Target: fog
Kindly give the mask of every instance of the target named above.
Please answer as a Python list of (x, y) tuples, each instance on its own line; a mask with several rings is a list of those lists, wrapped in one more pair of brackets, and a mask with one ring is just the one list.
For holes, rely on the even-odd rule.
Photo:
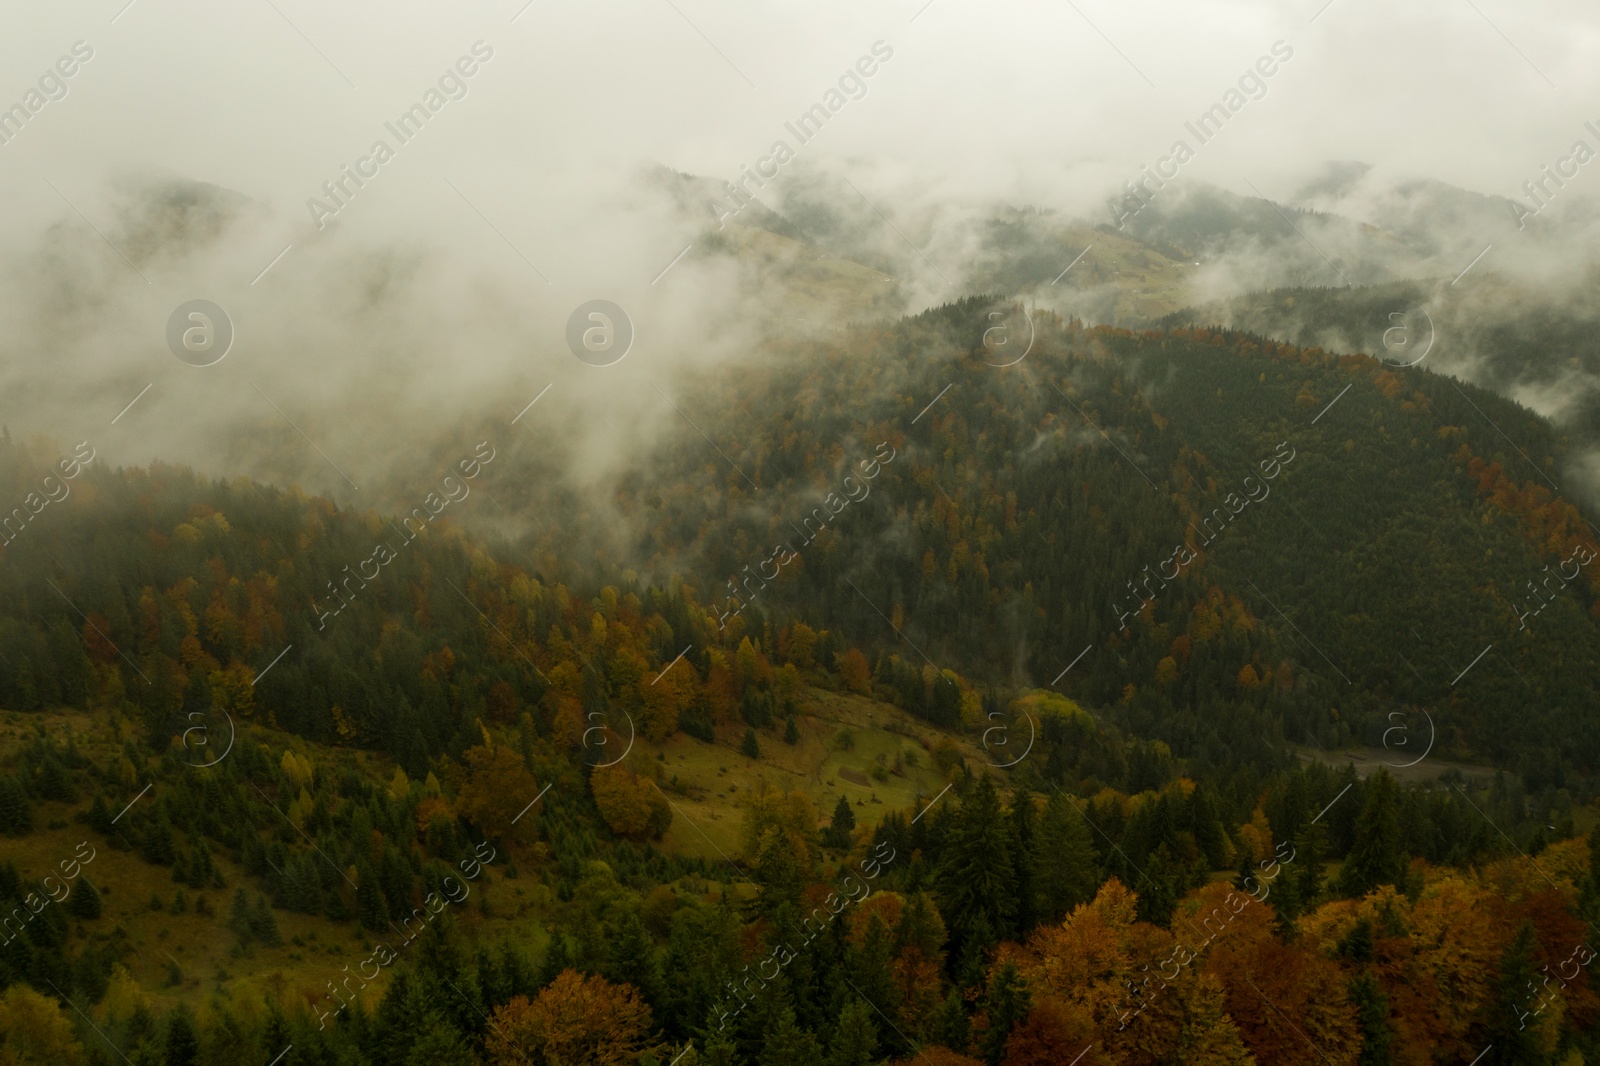
[[(1021, 291), (1044, 305), (1102, 320), (1138, 317), (1090, 257), (1061, 287), (1044, 284), (1117, 215), (1110, 201), (1185, 138), (1194, 154), (1123, 232), (1151, 239), (1203, 188), (1324, 211), (1272, 233), (1273, 219), (1209, 244), (1183, 283), (1190, 304), (1272, 285), (1446, 280), (1489, 243), (1496, 251), (1475, 268), (1564, 303), (1585, 301), (1600, 164), (1581, 166), (1524, 231), (1507, 201), (1572, 147), (1600, 117), (1600, 11), (1582, 4), (1195, 3), (710, 3), (698, 1), (322, 4), (277, 0), (222, 6), (172, 0), (113, 1), (11, 13), (0, 41), (0, 106), (41, 104), (0, 149), (0, 183), (12, 208), (0, 222), (0, 264), (10, 297), (0, 311), (0, 419), (15, 433), (94, 442), (112, 462), (179, 461), (218, 475), (254, 474), (372, 506), (410, 506), (406, 491), (479, 440), (523, 433), (539, 441), (550, 472), (584, 484), (646, 453), (662, 427), (694, 433), (696, 376), (763, 356), (765, 338), (825, 330), (852, 319), (909, 312), (977, 290)], [(621, 304), (637, 332), (625, 360), (601, 368), (578, 361), (565, 343), (568, 315), (591, 298)], [(226, 359), (195, 368), (167, 350), (166, 323), (180, 303), (203, 297), (224, 308), (237, 334)], [(1020, 205), (1032, 209), (1042, 274), (1017, 275), (984, 227)], [(720, 186), (768, 163), (780, 139), (792, 152), (724, 229), (716, 216), (735, 203)], [(1186, 128), (1233, 89), (1248, 99), (1203, 145)], [(1569, 399), (1563, 386), (1523, 384), (1517, 399), (1558, 416)], [(844, 104), (805, 139), (791, 125), (831, 93)], [(393, 124), (420, 102), (427, 122), (403, 137)], [(1361, 161), (1357, 176), (1329, 184), (1329, 161)], [(797, 223), (803, 246), (761, 231)]]

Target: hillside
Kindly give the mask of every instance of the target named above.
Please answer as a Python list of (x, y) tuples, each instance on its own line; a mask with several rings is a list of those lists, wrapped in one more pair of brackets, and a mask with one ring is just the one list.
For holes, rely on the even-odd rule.
[[(1591, 543), (1584, 515), (1548, 486), (1570, 455), (1559, 433), (1531, 412), (1443, 376), (1217, 330), (1134, 333), (1034, 317), (1035, 343), (1024, 363), (997, 368), (980, 343), (992, 303), (974, 300), (799, 352), (724, 387), (710, 380), (696, 422), (712, 439), (731, 443), (723, 460), (689, 432), (625, 484), (619, 497), (653, 573), (694, 573), (700, 585), (774, 616), (822, 619), (878, 654), (877, 678), (893, 688), (897, 671), (945, 666), (993, 684), (1060, 687), (1089, 706), (1124, 705), (1130, 721), (1193, 756), (1217, 743), (1270, 760), (1276, 734), (1323, 746), (1378, 741), (1394, 708), (1425, 707), (1440, 723), (1442, 752), (1514, 767), (1553, 730), (1569, 739), (1540, 781), (1594, 772), (1600, 752), (1589, 716), (1597, 658), (1593, 579), (1574, 553)], [(893, 450), (874, 481), (843, 479)], [(1530, 584), (1561, 568), (1566, 577), (1535, 599)]]
[[(1561, 953), (1593, 897), (1582, 728), (1553, 680), (1539, 712), (1572, 738), (1563, 761), (1519, 763), (1519, 777), (1358, 773), (1331, 750), (1360, 731), (1362, 703), (1323, 701), (1339, 668), (1295, 646), (1242, 589), (1332, 601), (1288, 628), (1336, 651), (1356, 607), (1383, 623), (1414, 607), (1414, 587), (1372, 576), (1382, 600), (1346, 605), (1290, 550), (1317, 533), (1229, 519), (1166, 597), (1114, 609), (1093, 602), (1195, 522), (1236, 469), (1256, 469), (1286, 508), (1336, 523), (1320, 492), (1352, 514), (1308, 548), (1336, 561), (1408, 491), (1419, 515), (1456, 515), (1449, 540), (1525, 560), (1530, 523), (1559, 543), (1571, 516), (1560, 502), (1517, 491), (1471, 450), (1493, 445), (1470, 425), (1393, 454), (1376, 491), (1332, 455), (1379, 463), (1385, 438), (1436, 407), (1459, 417), (1436, 381), (1234, 335), (1090, 330), (1038, 316), (1037, 349), (1008, 377), (950, 342), (997, 306), (987, 300), (942, 309), (824, 354), (833, 373), (790, 391), (783, 366), (726, 417), (761, 418), (784, 446), (735, 456), (757, 488), (677, 441), (657, 461), (722, 483), (726, 515), (691, 510), (703, 493), (662, 475), (648, 491), (647, 560), (609, 585), (524, 568), (538, 546), (486, 545), (451, 525), (447, 503), (489, 466), (513, 469), (525, 444), (464, 459), (416, 513), (390, 518), (242, 480), (213, 482), (176, 467), (110, 471), (91, 454), (0, 442), (4, 484), (30, 515), (1, 551), (0, 898), (14, 918), (0, 966), (0, 1019), (20, 1033), (59, 1032), (90, 1061), (206, 1055), (301, 1064), (351, 1054), (430, 1064), (497, 1056), (498, 1029), (590, 1001), (589, 1035), (610, 1031), (697, 1063), (758, 1056), (790, 1039), (910, 1057), (922, 1043), (972, 1047), (1013, 977), (1077, 992), (1015, 1032), (1053, 1047), (1058, 1021), (1122, 1049), (1194, 1038), (1173, 1016), (1227, 997), (1237, 1045), (1272, 1055), (1276, 1030), (1240, 996), (1261, 984), (1342, 1056), (1368, 1039), (1460, 1048), (1498, 1030), (1487, 986), (1433, 1024), (1402, 1002), (1408, 980), (1331, 947), (1370, 928), (1406, 966), (1431, 965), (1403, 927), (1460, 939), (1474, 960)], [(1227, 893), (1265, 903), (1165, 998), (1127, 1001), (1120, 987)], [(1497, 743), (1491, 685), (1468, 684), (1447, 704), (1418, 689), (1446, 756)], [(696, 589), (713, 544), (794, 575), (702, 601)], [(1060, 983), (1050, 968), (1082, 954), (1057, 938), (1094, 925), (1121, 955), (1110, 982)], [(767, 506), (814, 534), (792, 552), (765, 550)], [(791, 938), (795, 967), (754, 994), (739, 982)], [(1045, 649), (1098, 627), (1102, 638), (1049, 678)], [(843, 996), (863, 981), (892, 1012), (881, 1028)], [(672, 557), (650, 538), (693, 522), (695, 551)], [(883, 354), (902, 344), (940, 358), (890, 375)], [(1299, 759), (1284, 737), (1315, 734), (1328, 765)], [(1546, 618), (1582, 639), (1591, 618), (1573, 606)], [(1510, 429), (1560, 454), (1546, 427), (1525, 415)], [(1392, 680), (1382, 659), (1343, 665), (1369, 684)], [(1550, 1017), (1550, 1040), (1586, 1040), (1584, 1026)], [(1549, 891), (1516, 854), (1531, 851), (1558, 880)], [(76, 1038), (52, 990), (92, 1021)], [(1430, 549), (1405, 542), (1422, 562), (1458, 579)], [(1300, 947), (1279, 945), (1276, 926), (1303, 930)]]

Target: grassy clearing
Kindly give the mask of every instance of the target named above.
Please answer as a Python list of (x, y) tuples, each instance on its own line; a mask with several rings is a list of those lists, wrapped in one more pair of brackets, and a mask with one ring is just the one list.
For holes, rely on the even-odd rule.
[[(712, 859), (735, 857), (741, 843), (743, 798), (763, 788), (805, 792), (816, 805), (819, 822), (828, 820), (841, 794), (853, 804), (858, 825), (876, 825), (887, 811), (909, 807), (919, 798), (932, 799), (947, 783), (935, 764), (931, 749), (942, 740), (951, 740), (962, 754), (977, 761), (982, 757), (976, 746), (926, 725), (898, 708), (853, 695), (811, 690), (797, 720), (799, 739), (793, 746), (782, 742), (782, 728), (758, 732), (761, 758), (752, 760), (738, 749), (745, 727), (729, 724), (720, 731), (715, 746), (681, 734), (658, 746), (639, 741), (628, 762), (636, 771), (653, 774), (656, 765), (675, 808), (675, 819), (661, 845), (665, 850)], [(882, 781), (870, 777), (876, 767), (892, 768), (899, 754), (903, 771)], [(865, 788), (839, 776), (840, 768), (849, 768), (869, 777)], [(839, 735), (847, 732), (853, 743), (848, 751), (838, 748)]]

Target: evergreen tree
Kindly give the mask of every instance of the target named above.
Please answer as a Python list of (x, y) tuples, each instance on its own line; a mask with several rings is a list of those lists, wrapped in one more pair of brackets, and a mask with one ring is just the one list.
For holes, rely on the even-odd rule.
[(990, 983), (984, 999), (984, 1010), (988, 1020), (988, 1026), (979, 1040), (980, 1056), (991, 1066), (998, 1066), (1005, 1055), (1005, 1045), (1013, 1030), (1025, 1020), (1031, 1009), (1031, 995), (1026, 981), (1011, 961), (1007, 960), (995, 974)]
[(799, 739), (799, 734), (795, 717), (791, 715), (786, 720), (784, 735), (784, 742), (790, 745), (794, 745), (798, 743)]
[(1289, 874), (1300, 906), (1305, 911), (1314, 907), (1323, 888), (1322, 862), (1326, 851), (1326, 833), (1320, 824), (1308, 823), (1301, 828), (1294, 840), (1294, 864)]
[(609, 956), (603, 975), (613, 982), (632, 985), (649, 1004), (658, 1007), (662, 1000), (661, 975), (655, 949), (649, 935), (637, 913), (630, 910), (625, 912), (612, 931)]
[(1502, 956), (1494, 1000), (1485, 1034), (1486, 1042), (1492, 1045), (1484, 1060), (1487, 1066), (1542, 1066), (1549, 1061), (1542, 1048), (1537, 1026), (1536, 941), (1532, 922), (1524, 922)]
[(951, 820), (948, 836), (940, 853), (938, 902), (964, 958), (970, 956), (970, 944), (976, 940), (978, 948), (987, 949), (1013, 927), (1017, 911), (1015, 871), (1011, 859), (1014, 850), (1010, 823), (1005, 819), (992, 778), (984, 774), (971, 786)]
[(568, 939), (562, 931), (557, 930), (551, 934), (538, 974), (539, 988), (547, 987), (560, 973), (575, 967)]
[(1400, 885), (1404, 872), (1404, 857), (1401, 851), (1401, 832), (1397, 791), (1393, 777), (1385, 769), (1381, 769), (1366, 782), (1366, 797), (1356, 822), (1354, 843), (1341, 871), (1340, 890), (1346, 897), (1365, 894), (1384, 884)]
[(1011, 932), (1019, 939), (1025, 936), (1036, 924), (1034, 847), (1036, 832), (1036, 811), (1031, 790), (1023, 786), (1014, 794), (1011, 821), (1015, 877), (1016, 916)]
[(116, 828), (112, 822), (112, 817), (103, 795), (97, 793), (87, 816), (87, 822), (90, 827), (102, 835), (108, 837), (114, 834)]
[(769, 1028), (758, 1059), (758, 1066), (798, 1066), (809, 1063), (820, 1063), (823, 1058), (820, 1046), (812, 1033), (797, 1026), (793, 1008), (785, 1004), (777, 1013), (776, 1024)]
[(390, 919), (376, 872), (362, 862), (357, 868), (357, 887), (356, 894), (357, 914), (361, 927), (372, 932), (378, 932), (386, 927)]
[(971, 1036), (970, 1021), (961, 991), (957, 988), (951, 988), (932, 1019), (931, 1030), (934, 1039), (941, 1045), (959, 1054), (965, 1054), (970, 1046)]
[(100, 918), (103, 910), (102, 896), (86, 876), (81, 876), (67, 901), (67, 906), (70, 913), (79, 918), (89, 920)]
[(8, 835), (19, 836), (33, 831), (33, 813), (31, 803), (24, 788), (13, 776), (0, 776), (0, 831)]
[(1349, 983), (1350, 1001), (1356, 1009), (1363, 1043), (1356, 1066), (1391, 1066), (1392, 1060), (1391, 1046), (1393, 1034), (1388, 1021), (1388, 1003), (1375, 977), (1367, 973), (1358, 973)]
[(1188, 817), (1191, 831), (1209, 869), (1221, 869), (1227, 861), (1227, 837), (1216, 809), (1216, 804), (1209, 786), (1199, 785), (1193, 791), (1190, 798)]
[(744, 736), (741, 746), (742, 753), (752, 759), (760, 759), (760, 749), (756, 733), (753, 727), (748, 727)]
[(841, 795), (836, 805), (830, 825), (824, 832), (825, 844), (830, 847), (844, 849), (849, 847), (851, 834), (856, 825), (856, 820), (848, 799)]
[(784, 833), (777, 827), (767, 829), (762, 836), (754, 871), (754, 879), (759, 887), (755, 899), (749, 904), (754, 914), (770, 918), (784, 905), (797, 911), (803, 885), (794, 850)]
[(282, 941), (275, 918), (264, 896), (258, 893), (255, 906), (249, 917), (249, 927), (252, 936), (268, 946), (278, 946)]
[(180, 1004), (169, 1017), (165, 1037), (165, 1066), (197, 1066), (200, 1046), (198, 1034), (193, 1015), (187, 1005)]
[(1587, 874), (1582, 880), (1579, 903), (1579, 912), (1581, 917), (1592, 923), (1600, 920), (1600, 825), (1597, 825), (1588, 835), (1589, 861)]
[(875, 1008), (889, 1019), (890, 1027), (884, 1036), (887, 1051), (895, 1056), (909, 1054), (912, 1050), (900, 1036), (901, 990), (894, 973), (892, 935), (882, 917), (874, 912), (868, 919), (866, 931), (860, 946), (851, 953), (851, 989), (866, 1001), (860, 1005), (868, 1010)]
[(406, 1057), (402, 1061), (405, 1066), (475, 1066), (478, 1060), (464, 1036), (439, 1011), (428, 1011), (421, 1022), (416, 1036), (410, 1043)]
[(248, 945), (254, 937), (254, 917), (248, 896), (244, 888), (240, 887), (236, 890), (231, 903), (227, 925), (237, 938), (239, 946)]
[(1034, 844), (1034, 880), (1040, 921), (1059, 923), (1073, 908), (1091, 900), (1101, 881), (1096, 854), (1087, 824), (1066, 795), (1058, 791), (1051, 794), (1040, 817)]
[(857, 999), (845, 1005), (840, 1011), (826, 1062), (827, 1066), (872, 1066), (877, 1050), (877, 1029), (872, 1006), (863, 1000)]
[(1171, 860), (1168, 846), (1164, 843), (1147, 858), (1140, 880), (1141, 887), (1147, 890), (1138, 893), (1137, 910), (1140, 920), (1163, 926), (1168, 924), (1183, 890), (1181, 882), (1183, 871)]

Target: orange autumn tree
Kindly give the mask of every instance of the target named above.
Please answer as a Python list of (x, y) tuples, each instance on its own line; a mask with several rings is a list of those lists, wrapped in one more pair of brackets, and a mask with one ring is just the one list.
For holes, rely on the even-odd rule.
[(650, 1009), (631, 986), (565, 970), (532, 1001), (520, 994), (494, 1012), (485, 1044), (486, 1059), (493, 1066), (526, 1066), (530, 1063), (558, 1063), (562, 1066), (632, 1066), (643, 1054), (659, 1052), (661, 1046), (649, 1040), (652, 1026)]
[(672, 814), (669, 804), (650, 781), (618, 764), (596, 768), (590, 775), (590, 788), (599, 812), (614, 832), (623, 836), (660, 838), (671, 824)]
[(532, 836), (536, 823), (532, 815), (518, 819), (519, 815), (540, 791), (536, 781), (526, 768), (521, 756), (506, 746), (490, 747), (486, 744), (469, 748), (463, 757), (468, 769), (466, 781), (456, 799), (455, 809), (488, 836), (508, 839), (521, 832), (526, 839)]

